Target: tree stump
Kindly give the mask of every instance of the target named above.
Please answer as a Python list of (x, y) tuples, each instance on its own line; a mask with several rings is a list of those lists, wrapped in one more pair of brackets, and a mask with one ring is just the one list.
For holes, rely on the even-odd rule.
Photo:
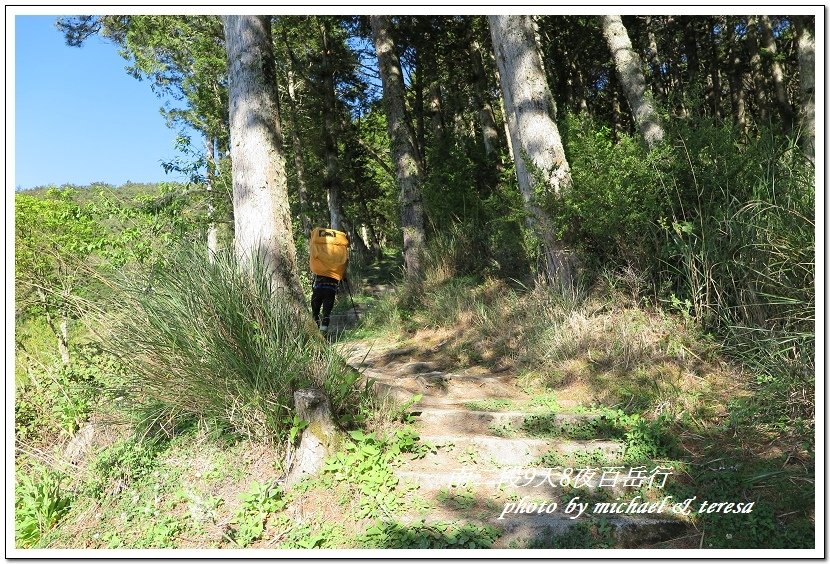
[(334, 423), (328, 398), (321, 390), (313, 389), (297, 390), (294, 394), (294, 400), (297, 416), (301, 419), (308, 422), (308, 426), (303, 430), (299, 445), (296, 449), (289, 448), (289, 458), (287, 475), (285, 481), (285, 488), (293, 486), (304, 476), (317, 474), (323, 467), (325, 459), (337, 449), (343, 436)]

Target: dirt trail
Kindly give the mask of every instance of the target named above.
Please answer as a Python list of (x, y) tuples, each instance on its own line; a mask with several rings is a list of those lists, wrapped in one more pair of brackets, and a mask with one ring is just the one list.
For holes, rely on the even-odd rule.
[[(494, 547), (508, 548), (585, 546), (643, 547), (685, 535), (686, 525), (665, 508), (642, 506), (642, 513), (630, 512), (603, 513), (601, 502), (628, 501), (640, 494), (640, 502), (658, 503), (664, 495), (659, 487), (634, 488), (639, 482), (625, 483), (625, 477), (642, 476), (642, 469), (623, 465), (624, 444), (596, 434), (598, 414), (579, 410), (574, 400), (541, 401), (518, 386), (514, 374), (509, 371), (492, 372), (481, 367), (455, 368), (438, 354), (422, 355), (430, 343), (420, 342), (410, 345), (378, 340), (338, 344), (348, 362), (374, 383), (375, 390), (405, 404), (420, 394), (421, 399), (408, 408), (422, 442), (436, 447), (423, 458), (407, 461), (397, 471), (399, 479), (427, 501), (422, 512), (407, 516), (412, 523), (450, 521), (497, 527), (502, 532)], [(652, 485), (659, 483), (660, 470), (645, 468), (652, 476)], [(577, 518), (576, 503), (584, 503), (584, 512)]]

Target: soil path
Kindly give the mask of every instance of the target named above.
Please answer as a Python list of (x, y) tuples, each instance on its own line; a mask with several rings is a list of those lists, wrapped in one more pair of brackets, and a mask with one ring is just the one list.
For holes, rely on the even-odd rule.
[[(389, 395), (400, 403), (412, 403), (408, 409), (423, 443), (435, 447), (422, 458), (409, 460), (396, 470), (402, 485), (424, 498), (424, 511), (406, 516), (409, 523), (459, 522), (498, 529), (501, 533), (493, 547), (511, 548), (646, 547), (684, 535), (688, 525), (674, 516), (667, 505), (657, 505), (665, 496), (658, 486), (668, 469), (624, 465), (624, 444), (603, 436), (601, 415), (583, 409), (573, 400), (530, 395), (517, 385), (515, 374), (507, 370), (496, 372), (481, 367), (453, 368), (428, 341), (405, 343), (379, 340), (346, 342), (337, 345), (348, 362), (370, 380), (379, 394)], [(614, 501), (625, 505), (611, 511)]]

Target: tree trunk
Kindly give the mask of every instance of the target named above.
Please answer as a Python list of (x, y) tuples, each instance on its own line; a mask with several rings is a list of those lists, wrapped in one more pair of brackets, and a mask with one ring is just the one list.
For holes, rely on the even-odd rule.
[(322, 83), (323, 101), (322, 113), (323, 121), (324, 171), (323, 184), (326, 188), (331, 227), (337, 230), (351, 232), (346, 226), (345, 215), (342, 208), (340, 175), (337, 142), (339, 137), (336, 125), (337, 106), (334, 82), (333, 69), (330, 59), (331, 47), (329, 43), (328, 21), (318, 19), (318, 25), (321, 37), (322, 46), (320, 75)]
[(299, 122), (296, 104), (296, 86), (293, 72), (290, 68), (287, 72), (287, 87), (289, 110), (288, 114), (290, 122), (291, 136), (295, 169), (297, 174), (297, 184), (299, 205), (300, 209), (299, 212), (302, 230), (304, 234), (308, 235), (311, 231), (312, 226), (308, 212), (308, 201), (305, 166), (302, 153), (303, 149), (301, 139), (299, 133)]
[(436, 82), (432, 82), (429, 87), (429, 111), (431, 127), (433, 131), (433, 136), (436, 146), (441, 147), (445, 146), (446, 141), (445, 128), (443, 118), (441, 90), (440, 85)]
[(425, 172), (428, 168), (426, 160), (425, 120), (424, 85), (423, 69), (420, 60), (420, 52), (416, 47), (414, 55), (414, 61), (415, 71), (411, 87), (414, 94), (414, 99), (412, 107), (415, 123), (415, 140), (417, 149), (417, 153), (421, 156), (422, 162), (422, 166)]
[(401, 219), (404, 246), (403, 251), (406, 277), (419, 281), (423, 275), (422, 261), (425, 242), (425, 233), (422, 194), (423, 169), (417, 152), (412, 125), (406, 120), (404, 87), (400, 65), (391, 34), (391, 17), (378, 15), (370, 17), (374, 43), (377, 55), (383, 87), (383, 93), (386, 109), (392, 156), (396, 166), (396, 176), (400, 191)]
[(571, 186), (571, 175), (558, 129), (551, 116), (555, 113), (552, 98), (542, 66), (533, 24), (530, 16), (488, 16), (499, 73), (509, 133), (511, 137), (518, 180), (528, 214), (528, 225), (541, 242), (546, 274), (549, 281), (557, 281), (565, 288), (572, 289), (575, 278), (575, 262), (571, 254), (557, 238), (552, 220), (538, 201), (538, 191), (558, 197)]
[[(620, 99), (618, 90), (614, 88), (611, 95), (611, 107), (612, 133), (614, 142), (618, 142), (625, 131), (623, 124), (623, 119), (622, 110), (619, 99)], [(612, 84), (609, 80), (609, 85)]]
[(713, 117), (718, 121), (721, 117), (721, 95), (722, 97), (721, 85), (719, 53), (717, 38), (714, 30), (717, 25), (723, 26), (723, 22), (716, 17), (710, 19), (707, 29), (707, 38), (709, 42), (709, 70), (711, 89), (711, 105)]
[(796, 17), (798, 55), (800, 79), (800, 86), (802, 98), (801, 125), (804, 153), (811, 162), (815, 163), (815, 41), (809, 25), (808, 17)]
[(310, 389), (294, 391), (294, 400), (296, 415), (299, 419), (308, 423), (307, 427), (302, 431), (299, 444), (295, 450), (291, 444), (287, 452), (286, 466), (288, 470), (285, 480), (285, 485), (288, 489), (293, 486), (304, 477), (318, 474), (323, 468), (325, 459), (333, 454), (343, 441), (343, 435), (334, 423), (328, 398), (322, 390)]
[(304, 294), (299, 280), (288, 199), (287, 186), (278, 117), (276, 70), (272, 44), (270, 16), (232, 16), (223, 16), (229, 73), (229, 98), (235, 240), (235, 252), (240, 262), (250, 264), (255, 260), (262, 261), (276, 289), (283, 290), (298, 308), (304, 303)]
[(623, 24), (619, 15), (607, 15), (602, 17), (602, 30), (614, 60), (617, 73), (636, 125), (650, 150), (662, 141), (665, 135), (659, 116), (654, 106), (653, 97), (646, 87), (641, 61), (639, 56), (633, 49), (626, 29)]
[(767, 95), (766, 82), (764, 79), (761, 59), (757, 36), (757, 16), (750, 16), (747, 21), (747, 30), (746, 37), (753, 88), (755, 95), (758, 121), (765, 124), (769, 117), (769, 104)]
[(793, 110), (788, 99), (787, 92), (783, 70), (780, 63), (777, 59), (777, 47), (772, 32), (770, 18), (766, 15), (761, 15), (759, 22), (764, 49), (766, 55), (769, 59), (769, 66), (770, 70), (769, 77), (772, 82), (774, 95), (777, 108), (782, 121), (785, 133), (791, 131), (794, 124), (794, 119)]
[(492, 107), (487, 94), (488, 91), (487, 78), (478, 41), (473, 40), (471, 44), (471, 59), (473, 67), (474, 83), (474, 94), (482, 130), (485, 152), (488, 156), (492, 154), (497, 150), (499, 140), (498, 132)]
[(728, 67), (728, 78), (730, 86), (730, 95), (734, 122), (738, 125), (744, 135), (748, 135), (749, 124), (746, 112), (745, 89), (744, 85), (745, 79), (741, 56), (741, 49), (737, 42), (734, 31), (735, 26), (735, 22), (727, 16), (726, 20), (727, 38), (729, 45), (729, 55), (730, 59)]
[(573, 82), (575, 105), (578, 113), (587, 112), (589, 111), (586, 93), (585, 82), (582, 70), (580, 66), (576, 64), (575, 60), (572, 57), (569, 63), (570, 69), (570, 76)]
[(693, 92), (698, 85), (699, 69), (699, 56), (697, 40), (697, 32), (695, 25), (697, 18), (693, 16), (680, 16), (679, 20), (683, 30), (683, 45), (686, 57), (687, 69), (686, 86)]
[(647, 30), (647, 34), (649, 43), (648, 54), (648, 61), (650, 65), (654, 82), (655, 92), (659, 95), (661, 100), (665, 101), (666, 92), (664, 83), (663, 74), (662, 62), (660, 58), (651, 16), (646, 16), (645, 22)]
[(216, 148), (215, 137), (209, 133), (205, 135), (206, 143), (206, 161), (207, 165), (206, 186), (208, 205), (207, 245), (208, 255), (208, 259), (213, 262), (219, 250), (218, 229), (216, 218), (216, 212), (214, 200), (216, 198), (215, 185), (216, 166), (215, 159)]

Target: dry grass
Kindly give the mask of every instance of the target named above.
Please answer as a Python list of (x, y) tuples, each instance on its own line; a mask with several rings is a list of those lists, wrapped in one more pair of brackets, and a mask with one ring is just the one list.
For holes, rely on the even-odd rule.
[(412, 324), (417, 328), (405, 337), (416, 349), (413, 358), (434, 363), (445, 371), (460, 366), (477, 367), (496, 372), (510, 371), (519, 377), (519, 383), (529, 390), (554, 391), (559, 399), (586, 405), (593, 404), (619, 407), (651, 417), (662, 415), (677, 417), (687, 414), (701, 422), (714, 423), (724, 415), (728, 401), (749, 393), (746, 376), (724, 360), (718, 347), (683, 318), (637, 304), (621, 291), (597, 292), (588, 299), (565, 299), (543, 288), (521, 293), (500, 280), (489, 279), (479, 286), (466, 281), (444, 279), (429, 290), (430, 299), (423, 310), (416, 312)]

